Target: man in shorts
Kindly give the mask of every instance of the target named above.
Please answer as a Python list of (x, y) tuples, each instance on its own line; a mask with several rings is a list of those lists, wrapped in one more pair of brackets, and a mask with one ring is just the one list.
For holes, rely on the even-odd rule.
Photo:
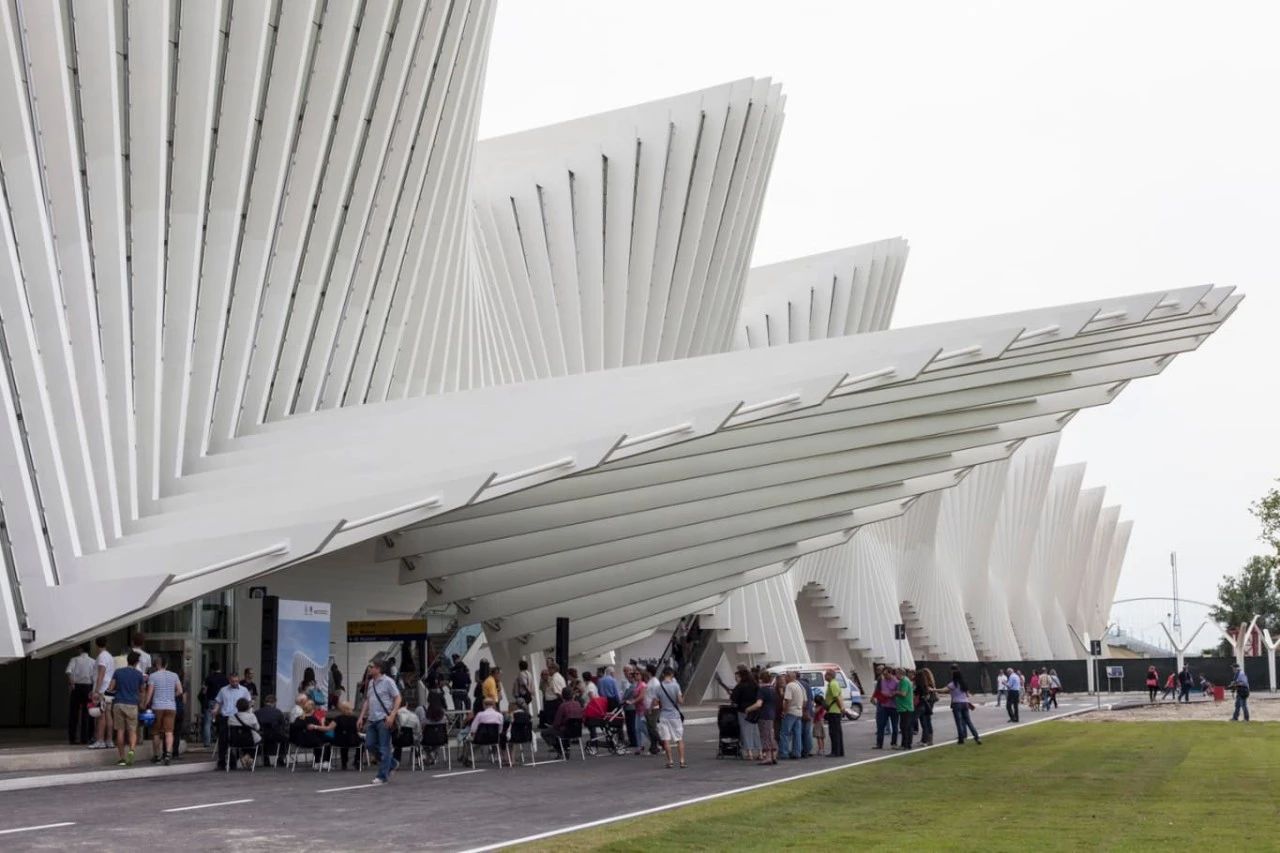
[(138, 731), (138, 714), (140, 701), (147, 678), (136, 668), (140, 657), (139, 652), (131, 650), (127, 656), (127, 666), (117, 668), (114, 672), (110, 688), (115, 697), (112, 707), (113, 724), (115, 729), (118, 757), (117, 766), (131, 766), (134, 762)]
[(671, 744), (675, 743), (677, 748), (680, 768), (686, 768), (683, 724), (684, 717), (680, 707), (683, 697), (679, 684), (675, 680), (673, 667), (664, 667), (657, 689), (651, 698), (660, 709), (657, 727), (659, 738), (666, 756), (666, 767), (673, 768)]
[(173, 753), (175, 724), (177, 711), (177, 699), (183, 695), (181, 682), (177, 675), (167, 669), (167, 662), (162, 655), (155, 655), (153, 659), (155, 670), (149, 677), (144, 704), (154, 710), (156, 718), (153, 729), (153, 752), (152, 763), (170, 764)]

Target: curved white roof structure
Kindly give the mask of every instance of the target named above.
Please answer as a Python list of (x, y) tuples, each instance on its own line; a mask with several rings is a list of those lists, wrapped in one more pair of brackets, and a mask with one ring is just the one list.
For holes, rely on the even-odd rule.
[[(282, 569), (328, 593), (454, 604), (508, 652), (548, 647), (557, 615), (570, 617), (574, 653), (606, 651), (698, 611), (750, 654), (791, 657), (806, 648), (796, 597), (828, 596), (827, 618), (859, 653), (883, 655), (885, 626), (905, 617), (919, 650), (953, 656), (1071, 653), (1062, 631), (1037, 623), (1076, 619), (1094, 631), (1117, 579), (1127, 536), (1077, 483), (1046, 479), (1053, 452), (1030, 454), (1083, 408), (1107, 404), (1132, 379), (1155, 375), (1218, 328), (1240, 300), (1228, 288), (1188, 287), (891, 331), (888, 327), (908, 248), (900, 238), (747, 270), (785, 102), (776, 83), (751, 79), (479, 144), (474, 137), (492, 3), (295, 2), (252, 6), (191, 2), (6, 5), (0, 12), (0, 318), (5, 381), (0, 383), (0, 464), (5, 580), (0, 586), (0, 658), (42, 652)], [(1084, 566), (1079, 592), (1061, 578)]]

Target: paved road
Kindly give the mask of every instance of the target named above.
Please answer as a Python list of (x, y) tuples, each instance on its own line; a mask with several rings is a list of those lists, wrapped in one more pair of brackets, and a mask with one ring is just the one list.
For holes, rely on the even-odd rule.
[[(0, 794), (0, 850), (155, 849), (163, 838), (182, 849), (301, 850), (323, 845), (346, 850), (468, 849), (504, 842), (742, 788), (901, 753), (872, 751), (873, 719), (845, 724), (846, 758), (785, 761), (773, 768), (736, 760), (715, 760), (715, 723), (688, 726), (690, 769), (666, 770), (660, 757), (607, 756), (502, 770), (482, 762), (480, 770), (467, 771), (455, 763), (452, 776), (439, 767), (425, 772), (398, 771), (389, 786), (367, 786), (372, 773), (268, 770), (206, 774), (12, 792)], [(978, 730), (990, 733), (1009, 726), (1002, 710), (987, 706), (974, 712)], [(950, 713), (939, 705), (937, 749), (956, 748)], [(1058, 716), (1023, 711), (1021, 726)], [(1063, 713), (1094, 707), (1083, 700), (1063, 702)]]

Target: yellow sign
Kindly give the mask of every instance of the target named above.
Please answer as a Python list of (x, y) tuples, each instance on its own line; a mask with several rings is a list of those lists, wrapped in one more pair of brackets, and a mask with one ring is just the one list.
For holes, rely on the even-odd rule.
[(368, 642), (417, 639), (426, 637), (427, 631), (427, 621), (422, 619), (400, 619), (396, 620), (377, 620), (347, 621), (347, 642)]

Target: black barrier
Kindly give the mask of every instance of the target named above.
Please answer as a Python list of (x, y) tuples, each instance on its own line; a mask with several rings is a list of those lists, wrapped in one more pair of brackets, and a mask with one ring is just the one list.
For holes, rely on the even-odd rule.
[[(1176, 658), (1103, 658), (1094, 662), (1079, 659), (987, 662), (917, 661), (917, 667), (928, 666), (932, 671), (938, 684), (945, 684), (949, 679), (952, 666), (958, 666), (972, 692), (995, 693), (998, 671), (1008, 668), (1018, 669), (1029, 679), (1032, 672), (1042, 668), (1055, 670), (1064, 691), (1070, 693), (1086, 692), (1088, 688), (1087, 665), (1096, 666), (1098, 688), (1101, 692), (1144, 691), (1147, 668), (1154, 665), (1158, 672), (1161, 690), (1168, 675), (1176, 670)], [(1193, 690), (1197, 687), (1202, 673), (1213, 685), (1222, 686), (1231, 681), (1233, 657), (1187, 657), (1183, 660), (1193, 675)], [(1266, 657), (1247, 657), (1245, 663), (1246, 674), (1254, 691), (1265, 691), (1271, 688)], [(1108, 680), (1107, 673), (1109, 667), (1122, 667), (1124, 678)]]

